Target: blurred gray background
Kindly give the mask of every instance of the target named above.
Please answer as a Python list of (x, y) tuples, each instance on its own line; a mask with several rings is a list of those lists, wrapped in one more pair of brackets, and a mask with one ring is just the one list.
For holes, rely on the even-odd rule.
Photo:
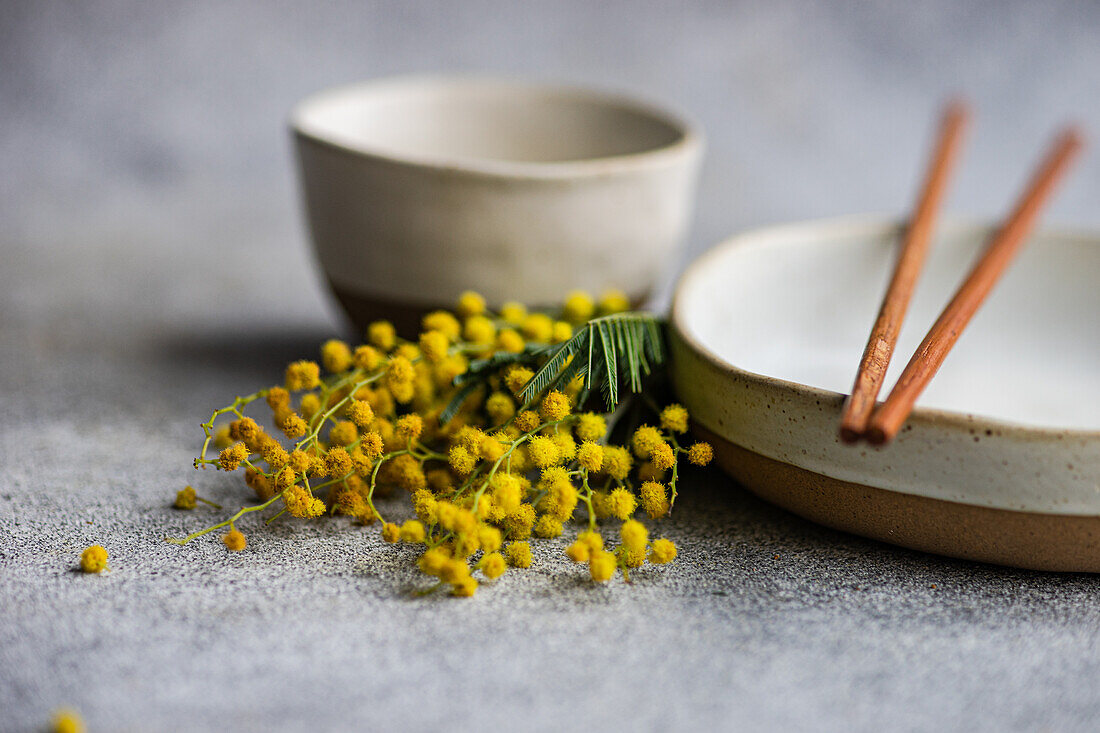
[[(40, 730), (54, 707), (73, 704), (96, 730), (595, 729), (668, 730), (1093, 730), (1100, 715), (1100, 598), (1094, 577), (1030, 573), (929, 557), (819, 528), (759, 502), (715, 472), (688, 476), (674, 518), (660, 529), (682, 547), (675, 565), (638, 572), (635, 584), (593, 588), (552, 542), (536, 549), (538, 568), (508, 575), (470, 600), (409, 597), (417, 582), (411, 553), (339, 521), (245, 526), (250, 548), (232, 556), (214, 539), (179, 548), (162, 541), (213, 521), (214, 511), (174, 512), (167, 504), (185, 482), (230, 507), (241, 501), (241, 487), (226, 477), (191, 470), (199, 429), (213, 407), (278, 379), (285, 362), (309, 354), (342, 324), (314, 272), (300, 211), (285, 120), (296, 100), (324, 87), (387, 74), (424, 71), (496, 72), (629, 90), (671, 102), (700, 120), (710, 138), (690, 254), (738, 230), (765, 223), (868, 211), (904, 212), (911, 205), (939, 104), (951, 92), (968, 94), (978, 113), (947, 208), (956, 215), (995, 216), (1006, 210), (1057, 125), (1075, 118), (1100, 140), (1100, 4), (1066, 2), (637, 2), (574, 0), (551, 2), (135, 2), (0, 0), (0, 715), (0, 731)], [(1049, 225), (1100, 226), (1100, 156), (1094, 149), (1074, 171), (1045, 216)], [(81, 550), (94, 542), (109, 547), (112, 573), (91, 578), (72, 571)]]
[[(286, 126), (287, 112), (299, 98), (328, 86), (389, 74), (424, 71), (500, 72), (635, 91), (673, 103), (702, 122), (710, 140), (690, 251), (698, 252), (737, 230), (765, 223), (869, 211), (904, 212), (912, 201), (940, 101), (953, 91), (967, 94), (978, 115), (947, 205), (952, 214), (994, 216), (1005, 210), (1057, 124), (1072, 118), (1100, 131), (1100, 3), (1017, 2), (496, 2), (54, 2), (6, 0), (0, 7), (0, 215), (4, 246), (33, 246), (44, 258), (74, 231), (113, 231), (133, 242), (124, 253), (141, 259), (152, 246), (202, 253), (207, 245), (244, 247), (306, 267), (305, 241)], [(1090, 155), (1055, 199), (1047, 223), (1100, 224), (1100, 155)], [(306, 310), (320, 294), (311, 281), (296, 275), (285, 282), (299, 290)]]

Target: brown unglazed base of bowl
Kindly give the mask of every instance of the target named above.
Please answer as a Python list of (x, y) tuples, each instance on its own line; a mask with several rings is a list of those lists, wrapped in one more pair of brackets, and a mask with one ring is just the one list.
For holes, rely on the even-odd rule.
[(816, 523), (907, 548), (964, 559), (1033, 570), (1100, 573), (1100, 517), (1032, 513), (990, 508), (901, 493), (835, 479), (757, 454), (696, 425), (696, 431), (714, 446), (716, 459), (724, 471), (761, 498)]
[(434, 305), (419, 303), (410, 303), (370, 296), (348, 290), (337, 285), (329, 280), (330, 288), (357, 329), (363, 334), (371, 322), (378, 320), (391, 321), (400, 336), (410, 339), (416, 338), (419, 331), (421, 318), (428, 312), (450, 305)]

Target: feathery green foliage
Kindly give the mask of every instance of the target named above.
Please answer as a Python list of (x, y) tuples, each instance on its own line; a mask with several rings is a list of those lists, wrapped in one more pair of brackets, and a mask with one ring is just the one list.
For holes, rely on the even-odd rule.
[(614, 410), (620, 400), (620, 383), (624, 383), (632, 395), (641, 392), (643, 379), (665, 363), (666, 357), (662, 319), (649, 313), (625, 312), (595, 318), (584, 324), (568, 341), (552, 346), (530, 345), (518, 353), (498, 352), (487, 358), (473, 361), (466, 372), (456, 378), (455, 385), (460, 388), (440, 415), (440, 423), (445, 424), (455, 416), (463, 404), (490, 376), (511, 363), (535, 368), (541, 363), (531, 380), (524, 386), (519, 395), (525, 405), (530, 405), (546, 390), (562, 387), (578, 376), (584, 377), (584, 386), (578, 401), (583, 404), (592, 390), (597, 389), (603, 394), (608, 410)]
[(528, 405), (545, 391), (567, 384), (578, 375), (584, 378), (584, 389), (580, 402), (596, 387), (603, 393), (608, 411), (613, 410), (619, 402), (620, 381), (625, 382), (631, 393), (641, 392), (643, 378), (664, 363), (666, 351), (664, 346), (661, 319), (647, 313), (627, 312), (597, 318), (589, 321), (569, 340), (555, 347), (550, 357), (523, 388), (519, 396)]

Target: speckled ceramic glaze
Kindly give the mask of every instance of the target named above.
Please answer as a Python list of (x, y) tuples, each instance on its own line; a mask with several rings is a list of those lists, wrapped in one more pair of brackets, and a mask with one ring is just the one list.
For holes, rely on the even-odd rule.
[(422, 308), (452, 303), (463, 290), (478, 289), (494, 304), (515, 298), (530, 304), (556, 303), (570, 290), (620, 288), (636, 301), (645, 297), (672, 260), (689, 223), (702, 144), (698, 130), (677, 115), (633, 99), (590, 90), (484, 78), (412, 77), (377, 81), (323, 92), (302, 102), (291, 115), (313, 243), (323, 269), (338, 296), (357, 319), (386, 304)]
[[(717, 441), (722, 466), (754, 491), (815, 521), (905, 546), (972, 559), (1040, 569), (1100, 571), (1100, 286), (1100, 235), (1037, 234), (971, 324), (896, 440), (885, 448), (846, 445), (836, 437), (840, 411), (887, 280), (901, 225), (895, 221), (863, 218), (783, 226), (736, 236), (708, 253), (688, 270), (677, 287), (672, 316), (673, 375), (679, 395), (705, 433)], [(992, 231), (984, 225), (949, 224), (943, 227), (918, 287), (886, 384), (886, 391)]]

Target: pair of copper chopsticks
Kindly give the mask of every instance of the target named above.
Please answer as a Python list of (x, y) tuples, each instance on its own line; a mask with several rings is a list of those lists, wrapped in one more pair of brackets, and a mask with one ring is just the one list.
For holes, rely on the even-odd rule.
[(1059, 179), (1060, 179), (1084, 144), (1079, 130), (1069, 126), (1056, 137), (1049, 152), (1008, 217), (985, 248), (916, 351), (884, 403), (875, 407), (912, 293), (923, 264), (946, 183), (970, 116), (966, 105), (955, 100), (945, 110), (935, 151), (913, 218), (907, 228), (892, 276), (860, 363), (851, 396), (846, 401), (840, 428), (841, 439), (852, 444), (862, 437), (875, 445), (890, 441), (900, 430), (920, 395), (941, 366), (951, 348), (1023, 244)]

